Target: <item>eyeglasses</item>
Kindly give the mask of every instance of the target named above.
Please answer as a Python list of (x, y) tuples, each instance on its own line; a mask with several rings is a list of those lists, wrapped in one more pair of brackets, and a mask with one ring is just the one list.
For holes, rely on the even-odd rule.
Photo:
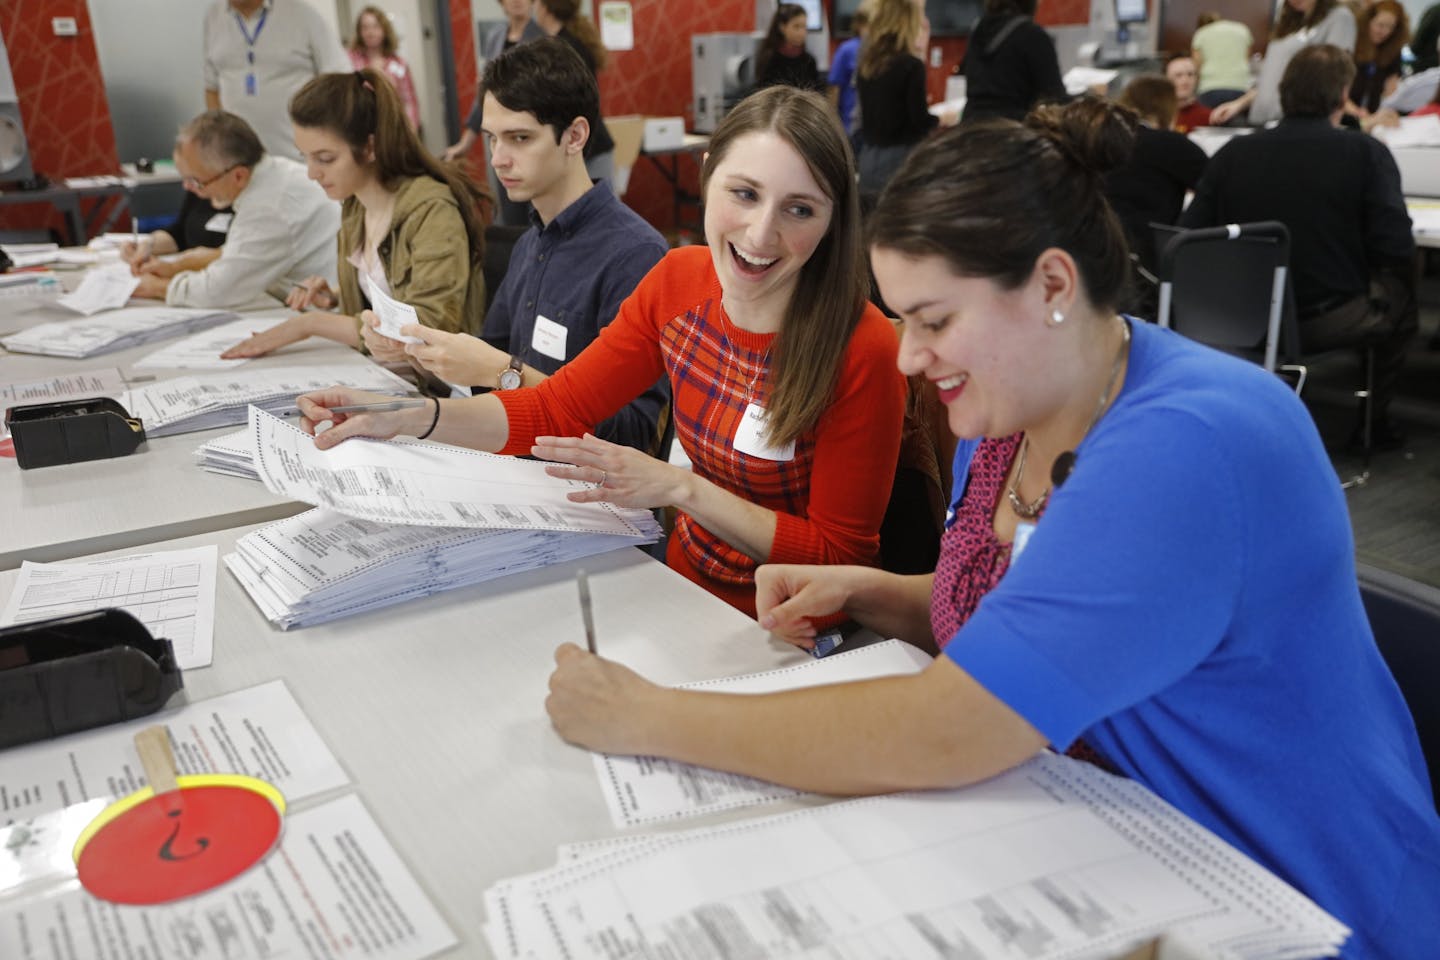
[(208, 187), (242, 164), (233, 164), (211, 177), (204, 180), (200, 180), (192, 176), (183, 177), (181, 180), (182, 187), (192, 190), (200, 190)]

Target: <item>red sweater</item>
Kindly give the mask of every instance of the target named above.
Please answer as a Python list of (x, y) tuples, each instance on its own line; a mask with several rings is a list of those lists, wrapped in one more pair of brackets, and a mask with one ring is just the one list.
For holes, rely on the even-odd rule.
[[(750, 334), (724, 319), (719, 284), (707, 246), (673, 249), (641, 282), (600, 336), (569, 364), (536, 388), (499, 392), (510, 422), (506, 454), (525, 454), (539, 435), (578, 436), (625, 406), (664, 373), (672, 384), (676, 436), (701, 477), (778, 515), (770, 563), (873, 564), (878, 556), (878, 531), (889, 497), (899, 451), (906, 385), (897, 368), (898, 341), (890, 323), (874, 306), (867, 306), (844, 354), (832, 404), (815, 425), (796, 441), (794, 459), (778, 462), (741, 453), (734, 448), (735, 433), (749, 400), (764, 405), (769, 395), (768, 356), (774, 334)], [(757, 563), (681, 511), (666, 554), (672, 568), (748, 614), (755, 615), (754, 574)]]

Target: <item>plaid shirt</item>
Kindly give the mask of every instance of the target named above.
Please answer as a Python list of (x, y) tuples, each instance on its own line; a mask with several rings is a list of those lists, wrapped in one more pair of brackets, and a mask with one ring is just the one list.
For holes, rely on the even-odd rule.
[[(536, 388), (498, 393), (509, 418), (508, 454), (527, 453), (537, 435), (578, 436), (634, 398), (663, 373), (672, 383), (676, 436), (700, 476), (735, 495), (776, 512), (776, 532), (768, 563), (874, 563), (878, 555), (878, 532), (892, 485), (901, 434), (906, 385), (896, 366), (898, 344), (891, 323), (872, 306), (866, 310), (844, 354), (833, 402), (814, 427), (797, 439), (793, 458), (783, 461), (748, 455), (735, 448), (736, 433), (748, 404), (768, 401), (770, 348), (775, 336), (742, 331), (723, 316), (720, 285), (707, 247), (672, 250), (625, 301), (613, 323), (581, 355)], [(669, 563), (681, 573), (753, 616), (755, 561), (681, 512), (669, 545)]]

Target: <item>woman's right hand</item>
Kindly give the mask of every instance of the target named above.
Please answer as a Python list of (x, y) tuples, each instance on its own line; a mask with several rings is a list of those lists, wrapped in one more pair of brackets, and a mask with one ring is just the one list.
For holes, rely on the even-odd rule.
[(1210, 117), (1210, 126), (1222, 126), (1235, 117), (1245, 106), (1239, 98), (1220, 104), (1212, 110)]
[(391, 338), (379, 332), (379, 317), (371, 310), (364, 310), (361, 314), (361, 335), (367, 349), (373, 359), (382, 364), (404, 364), (409, 360), (405, 343)]
[[(432, 420), (436, 408), (429, 403), (417, 408), (382, 412), (372, 411), (350, 414), (333, 412), (334, 407), (395, 401), (395, 397), (339, 386), (297, 396), (296, 403), (302, 416), (299, 426), (315, 438), (317, 448), (328, 449), (353, 436), (388, 439), (401, 434), (413, 435), (424, 432)], [(319, 430), (319, 425), (325, 422), (330, 424), (329, 429)]]
[(294, 287), (286, 298), (286, 305), (293, 310), (303, 310), (312, 307), (323, 310), (333, 310), (338, 304), (338, 299), (325, 278), (321, 276), (311, 276)]
[(764, 564), (756, 569), (756, 596), (757, 618), (761, 626), (787, 642), (807, 650), (812, 649), (817, 631), (811, 620), (844, 612), (851, 595), (851, 581), (853, 573), (860, 568), (841, 566)]

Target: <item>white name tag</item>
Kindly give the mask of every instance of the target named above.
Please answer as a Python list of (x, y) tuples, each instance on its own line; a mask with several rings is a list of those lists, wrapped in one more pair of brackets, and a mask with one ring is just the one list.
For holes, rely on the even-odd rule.
[(537, 314), (532, 339), (532, 348), (545, 356), (563, 362), (567, 359), (566, 348), (568, 328), (545, 317)]
[(792, 461), (795, 454), (795, 445), (792, 441), (779, 448), (770, 445), (766, 437), (767, 414), (763, 407), (752, 402), (748, 404), (737, 430), (734, 443), (735, 449), (744, 454), (773, 461)]
[(214, 214), (206, 223), (204, 228), (208, 231), (222, 233), (228, 233), (233, 217), (233, 212), (222, 212)]
[(1016, 527), (1013, 537), (1010, 564), (1013, 565), (1018, 559), (1025, 549), (1036, 528), (1036, 524), (1029, 522), (1019, 522)]

